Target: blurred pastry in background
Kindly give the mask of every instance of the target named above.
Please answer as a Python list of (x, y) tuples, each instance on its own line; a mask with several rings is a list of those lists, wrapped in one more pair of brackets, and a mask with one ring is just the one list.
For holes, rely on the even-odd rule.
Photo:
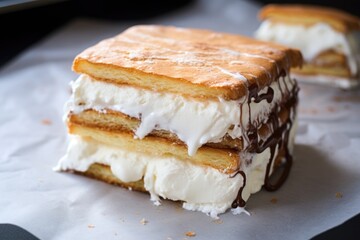
[(360, 81), (360, 76), (359, 72), (360, 64), (360, 51), (359, 47), (360, 35), (360, 19), (345, 12), (331, 8), (307, 5), (278, 5), (270, 4), (260, 10), (259, 17), (263, 22), (255, 34), (256, 38), (262, 40), (275, 42), (300, 49), (303, 55), (305, 62), (302, 69), (292, 69), (292, 75), (301, 81), (332, 85), (345, 89), (349, 89), (358, 86)]

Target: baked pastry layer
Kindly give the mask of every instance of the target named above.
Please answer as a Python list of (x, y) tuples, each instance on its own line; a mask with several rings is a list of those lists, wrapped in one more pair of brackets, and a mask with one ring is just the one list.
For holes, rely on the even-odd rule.
[(255, 84), (261, 89), (273, 82), (291, 66), (296, 67), (301, 65), (302, 59), (299, 51), (273, 44), (265, 43), (248, 38), (229, 34), (219, 33), (203, 30), (158, 26), (135, 26), (113, 38), (105, 40), (79, 54), (72, 65), (75, 72), (88, 74), (93, 78), (117, 84), (126, 84), (160, 92), (168, 92), (188, 96), (206, 98), (219, 98), (236, 100), (247, 95), (248, 86)]
[(311, 25), (316, 24), (319, 22), (323, 22), (329, 24), (330, 26), (338, 31), (346, 33), (351, 31), (360, 29), (360, 18), (349, 14), (343, 11), (337, 9), (329, 8), (322, 6), (307, 5), (293, 4), (270, 4), (261, 9), (259, 13), (259, 18), (262, 20), (266, 19), (270, 19), (273, 21), (284, 22), (288, 24), (292, 24)]
[(305, 75), (302, 71), (299, 75), (294, 71), (292, 75), (299, 81), (307, 83), (313, 83), (323, 85), (327, 85), (336, 87), (347, 90), (347, 89), (351, 89), (356, 88), (360, 85), (360, 78), (358, 79), (352, 79), (334, 76), (326, 75)]
[(111, 132), (89, 127), (87, 127), (75, 124), (68, 124), (69, 133), (72, 134), (84, 137), (90, 137), (101, 143), (112, 145), (125, 150), (151, 155), (163, 157), (164, 156), (170, 156), (191, 162), (196, 165), (209, 166), (225, 173), (233, 173), (240, 167), (241, 161), (237, 152), (233, 150), (225, 149), (221, 149), (206, 147), (199, 148), (194, 156), (188, 156), (186, 146), (175, 144), (172, 142), (163, 138), (148, 136), (140, 140), (134, 139), (132, 132)]

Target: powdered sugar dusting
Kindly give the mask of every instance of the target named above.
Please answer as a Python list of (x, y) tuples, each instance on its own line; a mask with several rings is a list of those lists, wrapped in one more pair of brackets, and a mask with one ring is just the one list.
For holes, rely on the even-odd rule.
[(247, 81), (247, 78), (241, 74), (237, 72), (232, 72), (222, 68), (218, 67), (219, 70), (223, 73), (229, 75), (234, 78), (238, 80), (245, 81)]

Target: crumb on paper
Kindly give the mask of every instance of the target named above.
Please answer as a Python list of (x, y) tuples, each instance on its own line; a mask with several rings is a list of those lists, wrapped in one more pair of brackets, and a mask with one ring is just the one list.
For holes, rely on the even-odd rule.
[(44, 119), (40, 122), (44, 125), (51, 125), (52, 123), (52, 121), (48, 119)]
[(175, 211), (178, 212), (183, 212), (184, 211), (184, 207), (183, 209), (182, 205), (178, 204), (176, 205), (175, 206)]
[(270, 202), (273, 204), (275, 204), (279, 201), (278, 200), (276, 197), (272, 197), (274, 198), (271, 198)]
[(128, 190), (131, 191), (133, 190), (132, 187), (128, 187)]
[(339, 199), (343, 197), (343, 194), (341, 192), (337, 192), (335, 195), (337, 199), (338, 198)]
[(313, 108), (305, 109), (307, 108), (300, 108), (299, 111), (300, 112), (303, 114), (307, 114), (314, 115), (318, 114), (319, 111), (317, 109)]
[(360, 96), (356, 95), (351, 95), (347, 96), (337, 96), (333, 97), (333, 100), (336, 102), (360, 102)]
[(149, 222), (144, 218), (143, 217), (140, 221), (140, 223), (143, 225), (145, 225)]
[(216, 224), (222, 224), (223, 222), (220, 218), (218, 219), (214, 219), (212, 222)]
[(318, 115), (318, 110), (313, 108), (314, 109), (309, 109), (309, 113), (312, 114), (316, 115), (317, 113)]
[(95, 228), (95, 225), (91, 224), (88, 224), (88, 228), (93, 229), (91, 228)]
[(185, 235), (189, 237), (195, 237), (196, 235), (197, 234), (193, 231), (188, 231), (188, 233), (187, 231)]
[(167, 237), (167, 240), (174, 240), (170, 237)]
[(328, 112), (336, 112), (336, 109), (334, 107), (330, 106), (328, 106), (327, 109)]

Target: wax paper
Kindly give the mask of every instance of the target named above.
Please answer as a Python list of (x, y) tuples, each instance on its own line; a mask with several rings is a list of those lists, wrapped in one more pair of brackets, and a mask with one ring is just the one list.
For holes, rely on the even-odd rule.
[[(195, 3), (176, 12), (142, 22), (105, 22), (97, 20), (83, 19), (74, 20), (25, 52), (0, 70), (0, 222), (19, 225), (42, 239), (251, 239), (306, 239), (341, 223), (360, 212), (360, 90), (348, 91), (313, 85), (300, 85), (299, 126), (297, 133), (293, 167), (288, 179), (281, 189), (271, 193), (264, 190), (251, 196), (246, 207), (252, 216), (244, 214), (234, 216), (230, 211), (220, 216), (220, 220), (215, 220), (202, 213), (183, 210), (179, 202), (163, 201), (160, 207), (153, 206), (148, 194), (131, 191), (74, 174), (54, 172), (52, 169), (66, 150), (66, 131), (62, 118), (64, 104), (70, 95), (69, 82), (78, 76), (71, 71), (72, 59), (82, 50), (105, 38), (113, 36), (133, 24), (161, 24), (210, 29), (219, 31), (252, 35), (259, 23), (255, 17), (260, 6), (248, 1), (195, 1)], [(190, 231), (197, 235), (192, 238), (185, 235)]]

